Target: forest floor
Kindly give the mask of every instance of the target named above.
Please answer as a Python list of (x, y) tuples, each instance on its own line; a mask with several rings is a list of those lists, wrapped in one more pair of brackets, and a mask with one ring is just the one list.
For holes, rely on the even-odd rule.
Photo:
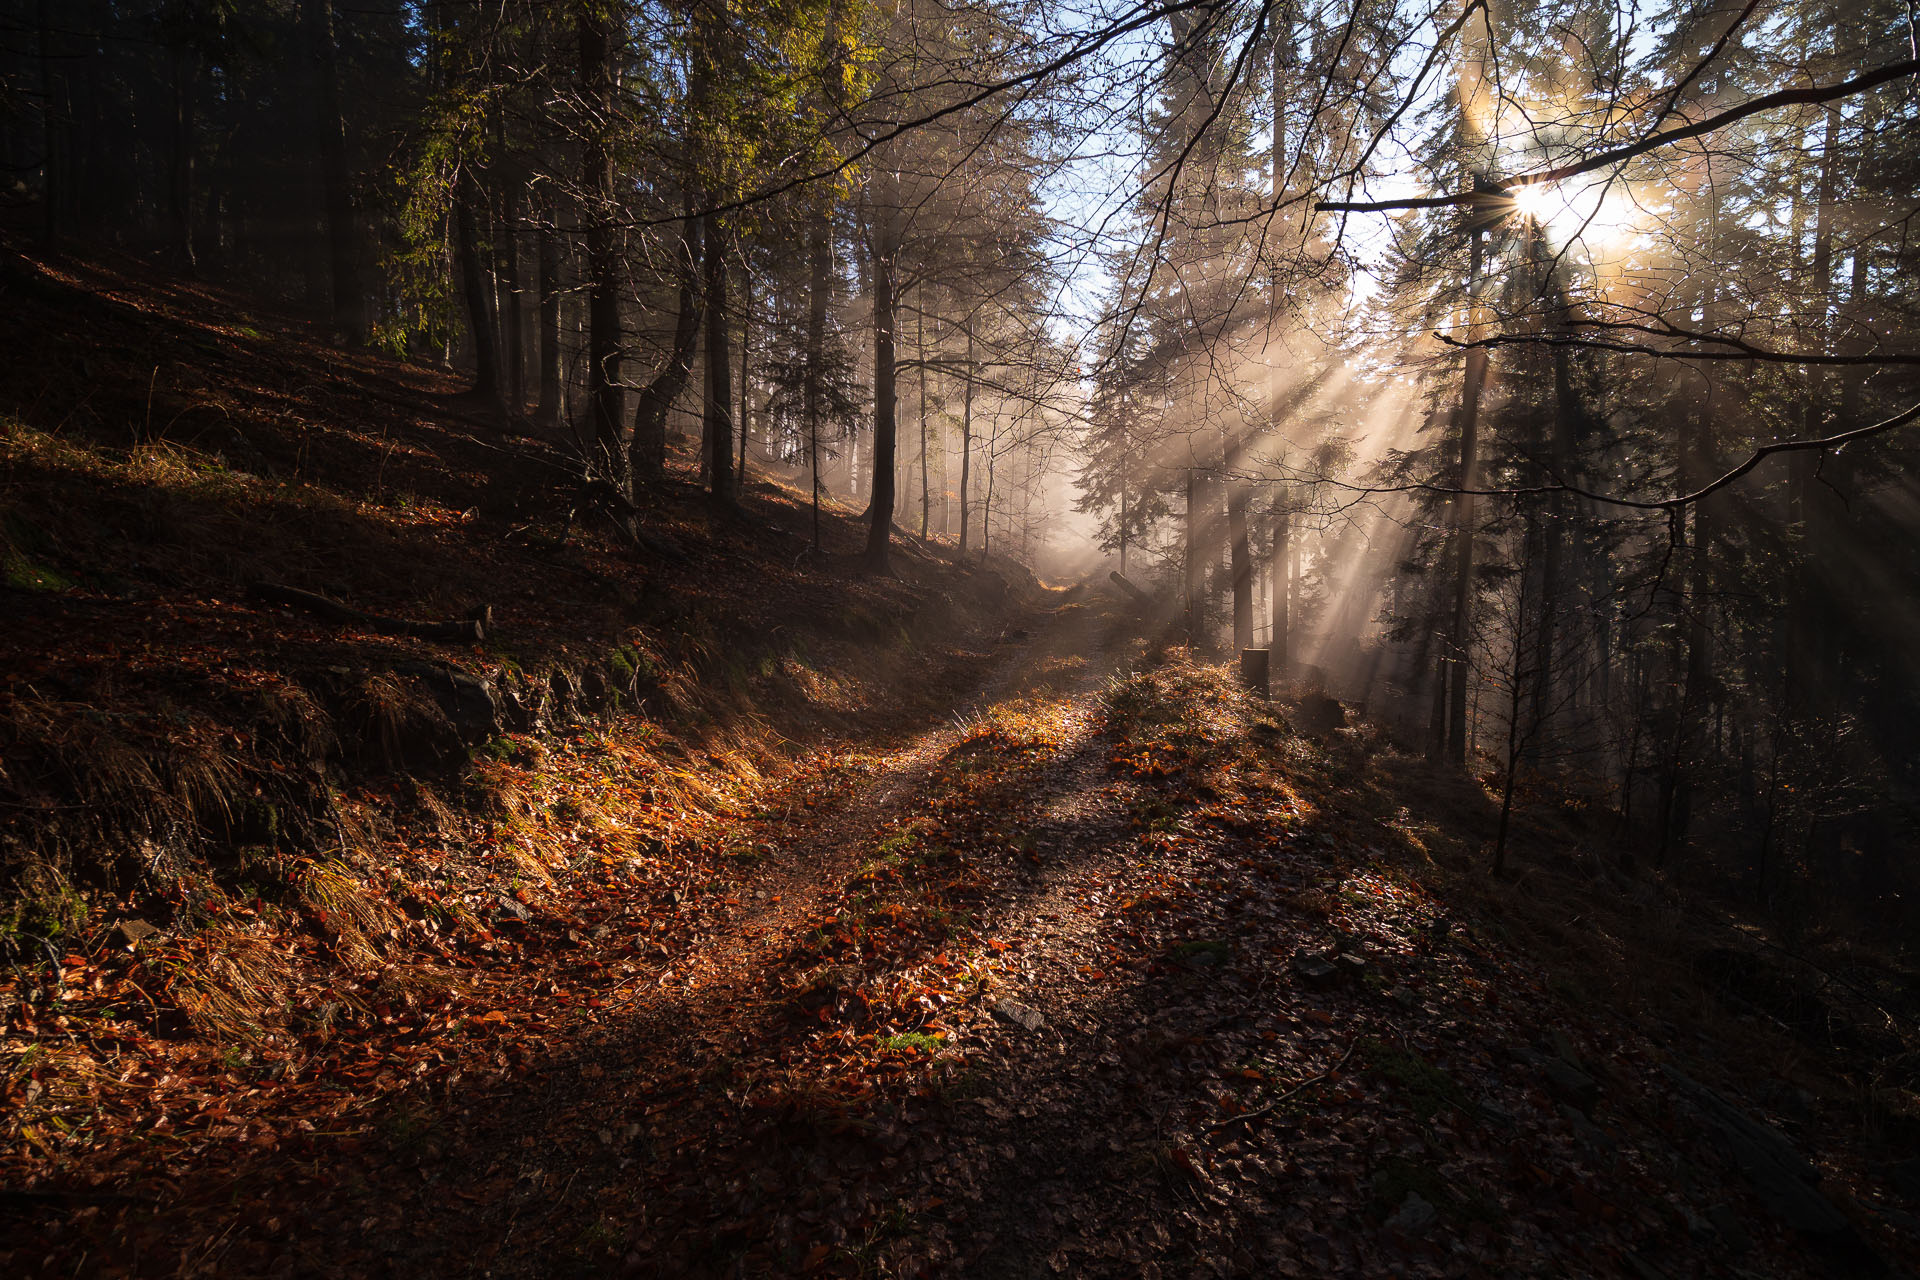
[[(1697, 958), (1762, 971), (1759, 945), (1596, 856), (1594, 828), (1550, 799), (1523, 795), (1514, 880), (1483, 875), (1493, 804), (1484, 782), (1433, 769), (1312, 699), (1264, 701), (1156, 638), (1102, 590), (1052, 589), (903, 554), (902, 578), (874, 583), (794, 553), (795, 498), (762, 484), (739, 522), (673, 498), (653, 530), (683, 554), (661, 564), (557, 523), (463, 517), (490, 453), (519, 443), (457, 413), (439, 376), (344, 356), (214, 295), (84, 263), (34, 269), (55, 316), (80, 287), (93, 347), (49, 346), (93, 380), (4, 378), (7, 599), (29, 623), (5, 631), (3, 802), (47, 823), (89, 804), (87, 759), (150, 760), (156, 780), (216, 758), (231, 784), (296, 772), (222, 690), (418, 664), (437, 650), (245, 604), (235, 588), (264, 575), (409, 613), (447, 616), (482, 591), (500, 603), (511, 653), (490, 642), (454, 656), (490, 680), (615, 647), (667, 675), (647, 698), (492, 736), (423, 763), (332, 748), (311, 829), (341, 846), (214, 856), (245, 836), (229, 814), (165, 901), (99, 889), (58, 943), (19, 929), (0, 993), (0, 1272), (8, 1275), (1795, 1276), (1903, 1274), (1920, 1240), (1920, 1179), (1903, 1099), (1862, 1086), (1861, 1055), (1913, 1054), (1897, 1009), (1871, 1040), (1834, 989), (1817, 1029), (1771, 1015), (1754, 983), (1708, 982)], [(106, 440), (121, 419), (168, 422), (226, 421), (204, 440)], [(34, 771), (43, 740), (76, 750), (75, 802)], [(147, 379), (191, 367), (195, 388), (174, 405)], [(318, 576), (300, 577), (316, 527), (331, 539)], [(829, 553), (853, 546), (858, 528), (833, 512)], [(151, 353), (211, 324), (176, 360)], [(180, 755), (220, 734), (228, 755)], [(358, 701), (325, 720), (345, 735)]]
[[(1859, 1137), (1829, 1130), (1810, 1095), (1767, 1103), (1765, 1064), (1732, 1062), (1709, 1041), (1574, 1000), (1474, 902), (1450, 902), (1401, 846), (1418, 820), (1395, 802), (1409, 763), (1352, 729), (1304, 737), (1283, 709), (1235, 690), (1222, 670), (1145, 652), (1136, 627), (1078, 591), (1041, 608), (959, 715), (826, 758), (767, 793), (751, 815), (712, 835), (725, 854), (675, 902), (610, 882), (516, 928), (514, 951), (467, 973), (482, 999), (451, 1020), (397, 1013), (355, 1047), (402, 1072), (433, 1044), (464, 1067), (369, 1102), (336, 1085), (252, 1114), (240, 1129), (119, 1163), (108, 1202), (64, 1206), (60, 1228), (33, 1248), (50, 1273), (338, 1275), (1495, 1275), (1762, 1276), (1883, 1274), (1907, 1219), (1861, 1174)], [(1714, 1118), (1725, 1098), (1795, 1134), (1847, 1211), (1803, 1231)]]

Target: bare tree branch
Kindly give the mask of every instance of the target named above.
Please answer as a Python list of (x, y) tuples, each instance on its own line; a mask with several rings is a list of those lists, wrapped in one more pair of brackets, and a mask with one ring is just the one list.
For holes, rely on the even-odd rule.
[(1755, 98), (1697, 122), (1654, 133), (1637, 141), (1571, 163), (1510, 178), (1488, 189), (1444, 195), (1368, 202), (1332, 201), (1316, 202), (1317, 212), (1377, 212), (1470, 205), (1497, 207), (1512, 200), (1516, 189), (1561, 181), (1603, 169), (1675, 143), (1714, 132), (1753, 115), (1785, 106), (1820, 104), (1859, 94), (1884, 84), (1920, 73), (1920, 59), (1909, 59), (1834, 85), (1787, 89)]

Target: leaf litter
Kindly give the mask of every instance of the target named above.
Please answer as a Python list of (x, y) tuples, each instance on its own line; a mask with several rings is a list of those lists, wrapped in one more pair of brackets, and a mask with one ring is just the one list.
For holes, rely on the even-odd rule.
[[(298, 867), (320, 924), (302, 944), (348, 962), (323, 990), (260, 942), (259, 907), (231, 906), (219, 929), (16, 969), (15, 1017), (40, 1037), (0, 1072), (17, 1139), (3, 1165), (10, 1184), (49, 1192), (9, 1256), (24, 1272), (347, 1275), (434, 1270), (507, 1275), (1819, 1275), (1832, 1261), (1776, 1223), (1660, 1082), (1673, 1053), (1626, 1019), (1559, 999), (1542, 971), (1392, 843), (1333, 750), (1293, 735), (1283, 713), (1181, 653), (1152, 655), (1084, 600), (1058, 609), (979, 711), (900, 745), (823, 751), (795, 775), (698, 807), (641, 794), (637, 771), (578, 800), (608, 815), (650, 805), (658, 824), (574, 822), (575, 876), (452, 903), (417, 881), (395, 893), (395, 914), (327, 908), (342, 866)], [(214, 1035), (175, 1045), (122, 1015), (163, 999)], [(230, 979), (199, 995), (178, 986), (214, 970)], [(1595, 1085), (1570, 1093), (1552, 1060)]]

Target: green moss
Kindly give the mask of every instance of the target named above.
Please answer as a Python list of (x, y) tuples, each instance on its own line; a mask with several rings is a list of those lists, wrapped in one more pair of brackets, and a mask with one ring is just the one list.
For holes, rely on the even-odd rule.
[(1177, 944), (1169, 949), (1169, 956), (1195, 964), (1216, 965), (1225, 964), (1230, 957), (1231, 951), (1230, 945), (1225, 939), (1196, 939)]
[(59, 872), (49, 867), (39, 866), (31, 869), (12, 885), (11, 901), (0, 907), (0, 944), (14, 948), (27, 939), (54, 939), (76, 931), (83, 925), (88, 915), (87, 902)]
[(628, 646), (619, 646), (612, 650), (608, 658), (609, 671), (619, 686), (630, 686), (636, 676), (636, 668)]
[(1424, 1123), (1447, 1106), (1465, 1110), (1466, 1098), (1459, 1085), (1445, 1071), (1429, 1062), (1417, 1052), (1370, 1039), (1362, 1042), (1368, 1073), (1395, 1085), (1403, 1092), (1416, 1116)]
[(877, 1043), (882, 1051), (932, 1053), (936, 1051), (940, 1044), (939, 1039), (926, 1033), (912, 1032), (880, 1037)]
[(74, 589), (76, 584), (58, 571), (39, 563), (16, 551), (9, 550), (4, 553), (4, 582), (12, 589), (48, 593), (55, 593)]
[(1440, 1174), (1438, 1170), (1402, 1156), (1389, 1156), (1382, 1161), (1372, 1177), (1373, 1207), (1382, 1220), (1392, 1215), (1411, 1193), (1417, 1193), (1445, 1216), (1456, 1221), (1496, 1223), (1505, 1217), (1499, 1206), (1484, 1195)]
[(235, 806), (235, 830), (240, 839), (251, 845), (270, 846), (277, 842), (281, 829), (280, 815), (276, 806), (260, 797), (246, 797)]

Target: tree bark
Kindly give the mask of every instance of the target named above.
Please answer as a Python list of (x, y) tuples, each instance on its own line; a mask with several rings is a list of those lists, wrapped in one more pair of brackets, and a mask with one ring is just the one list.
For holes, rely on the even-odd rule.
[(479, 254), (475, 239), (472, 209), (472, 178), (463, 174), (454, 201), (455, 231), (469, 326), (475, 356), (475, 393), (498, 407), (501, 397), (494, 322), (491, 310), (491, 293), (486, 276), (486, 265)]
[(732, 472), (732, 450), (733, 434), (729, 318), (727, 299), (728, 256), (725, 233), (719, 225), (710, 225), (706, 248), (705, 286), (706, 340), (706, 390), (703, 418), (703, 437), (709, 446), (708, 469), (712, 498), (719, 504), (731, 504), (733, 497)]
[(195, 183), (195, 161), (196, 103), (199, 69), (199, 55), (185, 50), (175, 50), (172, 60), (172, 83), (174, 98), (174, 112), (169, 189), (169, 205), (176, 245), (190, 274), (198, 266), (192, 220)]
[(1290, 614), (1291, 594), (1290, 561), (1291, 517), (1286, 489), (1282, 488), (1275, 493), (1273, 515), (1273, 548), (1270, 563), (1270, 655), (1269, 668), (1272, 679), (1285, 680), (1289, 677), (1291, 658), (1290, 638), (1291, 618)]
[(1184, 590), (1184, 619), (1188, 649), (1198, 649), (1201, 637), (1201, 613), (1204, 602), (1202, 575), (1200, 518), (1196, 467), (1186, 467), (1185, 480), (1184, 545), (1185, 555)]
[[(41, 235), (43, 245), (50, 250), (57, 247), (60, 235), (63, 187), (61, 162), (64, 158), (65, 130), (61, 127), (59, 104), (55, 89), (53, 37), (50, 13), (50, 0), (39, 0), (37, 12), (37, 55), (41, 98), (43, 199)], [(59, 77), (63, 85), (68, 79), (63, 69)]]
[[(1448, 641), (1442, 660), (1451, 664), (1446, 755), (1451, 762), (1464, 766), (1467, 754), (1467, 722), (1466, 671), (1471, 632), (1476, 525), (1476, 498), (1472, 491), (1479, 486), (1478, 428), (1480, 402), (1488, 361), (1485, 347), (1473, 346), (1467, 352), (1460, 416), (1460, 492), (1454, 499), (1454, 596)], [(1477, 341), (1483, 324), (1478, 294), (1484, 254), (1484, 228), (1472, 230), (1468, 284), (1469, 338)]]
[(736, 470), (736, 491), (743, 491), (745, 487), (748, 446), (752, 424), (750, 355), (753, 315), (753, 277), (743, 262), (740, 316), (740, 353), (738, 415), (738, 460)]
[(1253, 572), (1248, 529), (1248, 497), (1244, 483), (1238, 477), (1243, 439), (1239, 432), (1233, 432), (1222, 440), (1225, 497), (1229, 543), (1234, 645), (1236, 653), (1253, 646)]
[[(916, 311), (916, 356), (918, 364), (918, 397), (919, 447), (921, 478), (921, 502), (920, 537), (924, 540), (929, 536), (930, 516), (930, 475), (928, 413), (928, 372), (926, 362), (924, 297), (920, 297), (921, 304)], [(925, 295), (924, 286), (919, 293)]]
[(510, 411), (518, 416), (525, 410), (525, 339), (520, 271), (519, 232), (521, 221), (518, 177), (509, 173), (503, 183), (499, 234), (496, 249), (501, 287), (503, 371)]
[(702, 314), (697, 274), (702, 263), (705, 220), (689, 214), (683, 218), (679, 251), (679, 281), (676, 322), (672, 348), (665, 366), (640, 392), (636, 409), (630, 463), (636, 486), (658, 482), (664, 477), (667, 415), (687, 385), (699, 342)]
[(966, 349), (966, 381), (963, 393), (962, 438), (962, 455), (958, 502), (960, 525), (957, 554), (963, 558), (968, 550), (970, 525), (969, 514), (969, 500), (972, 460), (972, 414), (974, 398), (974, 341), (972, 317), (968, 316), (965, 327)]
[(895, 454), (897, 422), (895, 328), (895, 237), (889, 222), (892, 210), (878, 210), (875, 224), (870, 233), (870, 284), (873, 302), (874, 350), (874, 450), (872, 462), (872, 496), (866, 560), (870, 572), (889, 572), (889, 547), (895, 504)]
[(555, 210), (550, 207), (542, 212), (537, 230), (538, 312), (538, 404), (535, 420), (543, 427), (552, 428), (559, 426), (562, 405), (562, 353), (560, 339), (561, 299), (559, 238), (553, 223)]
[(315, 93), (315, 116), (330, 270), (331, 308), (334, 328), (351, 345), (366, 339), (368, 324), (360, 275), (338, 72), (333, 0), (303, 0), (306, 31)]
[(579, 8), (577, 24), (582, 91), (598, 120), (584, 131), (582, 143), (582, 184), (587, 196), (586, 245), (588, 284), (588, 366), (587, 405), (595, 468), (615, 489), (628, 489), (627, 456), (622, 441), (621, 328), (618, 300), (618, 262), (611, 216), (614, 199), (614, 167), (611, 153), (600, 123), (611, 119), (614, 105), (609, 20), (599, 4), (589, 0)]
[(813, 548), (818, 553), (821, 549), (820, 499), (821, 495), (820, 448), (825, 349), (825, 329), (831, 289), (830, 238), (831, 203), (821, 197), (816, 215), (809, 226), (808, 248), (810, 276), (802, 393), (804, 422), (808, 445)]

